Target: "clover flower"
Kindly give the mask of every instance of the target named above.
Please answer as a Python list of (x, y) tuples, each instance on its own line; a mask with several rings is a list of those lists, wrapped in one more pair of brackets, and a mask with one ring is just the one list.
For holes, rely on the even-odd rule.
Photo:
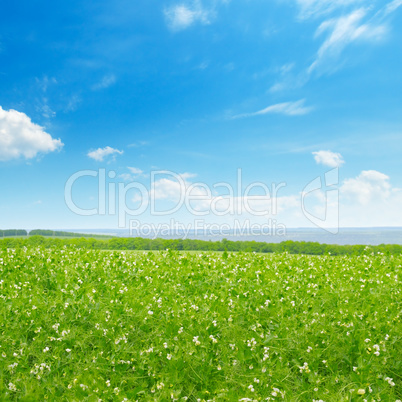
[(8, 385), (8, 389), (11, 391), (17, 391), (17, 390), (16, 386), (12, 383), (10, 382)]
[(393, 382), (393, 378), (387, 377), (384, 379), (387, 383), (388, 382), (389, 385), (393, 387), (394, 385), (395, 387), (395, 383)]

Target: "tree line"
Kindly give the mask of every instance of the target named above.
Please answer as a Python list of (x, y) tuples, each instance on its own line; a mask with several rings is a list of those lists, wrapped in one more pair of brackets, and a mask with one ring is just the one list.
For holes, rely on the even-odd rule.
[(54, 247), (73, 246), (86, 249), (113, 250), (164, 250), (169, 249), (183, 251), (212, 251), (243, 252), (274, 253), (288, 252), (292, 254), (298, 254), (321, 255), (329, 254), (334, 255), (360, 255), (370, 253), (383, 253), (387, 255), (396, 255), (402, 253), (402, 245), (389, 245), (383, 244), (374, 246), (358, 245), (346, 245), (324, 244), (316, 242), (292, 241), (286, 241), (278, 243), (271, 243), (251, 241), (232, 241), (225, 239), (218, 241), (210, 241), (190, 239), (148, 239), (139, 237), (131, 238), (126, 238), (98, 239), (82, 237), (78, 238), (53, 238), (36, 235), (25, 237), (13, 237), (0, 239), (0, 248), (17, 248), (27, 246), (43, 246), (47, 248)]
[(34, 236), (38, 235), (43, 236), (53, 236), (72, 237), (90, 237), (94, 235), (89, 234), (77, 233), (62, 231), (58, 231), (39, 229), (34, 229), (36, 230), (32, 230), (29, 232), (29, 236)]
[(35, 229), (30, 231), (19, 229), (11, 229), (1, 230), (0, 228), (0, 237), (26, 236), (34, 236), (38, 235), (43, 236), (51, 236), (74, 237), (91, 237), (94, 235), (88, 234), (75, 233), (63, 231), (58, 231), (39, 229)]
[(0, 230), (0, 237), (4, 237), (19, 236), (27, 236), (28, 234), (26, 230), (16, 229), (7, 229), (5, 230)]

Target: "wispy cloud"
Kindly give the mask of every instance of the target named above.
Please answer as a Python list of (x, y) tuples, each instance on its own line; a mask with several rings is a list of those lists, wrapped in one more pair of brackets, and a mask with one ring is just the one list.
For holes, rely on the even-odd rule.
[(204, 70), (209, 67), (209, 63), (210, 65), (209, 61), (204, 61), (200, 64), (199, 64), (197, 68), (201, 70)]
[(41, 114), (44, 118), (49, 119), (56, 116), (56, 112), (53, 110), (52, 109), (48, 103), (48, 98), (44, 97), (40, 100), (42, 101), (38, 101), (38, 106), (37, 104), (36, 110), (41, 113)]
[[(344, 52), (347, 47), (361, 43), (377, 43), (385, 39), (390, 32), (390, 17), (402, 4), (402, 0), (394, 0), (382, 3), (372, 0), (292, 0), (299, 8), (299, 20), (314, 19), (322, 19), (315, 33), (316, 38), (324, 38), (311, 64), (305, 69), (297, 73), (290, 71), (279, 71), (280, 78), (270, 87), (269, 91), (274, 93), (288, 89), (300, 88), (310, 80), (313, 73), (320, 76), (324, 73), (331, 73), (339, 69), (346, 60), (343, 56)], [(338, 14), (333, 19), (328, 16)]]
[(144, 140), (133, 143), (130, 144), (126, 147), (133, 148), (137, 148), (146, 146), (150, 144), (148, 141), (142, 141)]
[(321, 164), (332, 168), (339, 167), (345, 163), (341, 154), (330, 151), (320, 150), (321, 151), (314, 152), (312, 153), (317, 164)]
[(356, 4), (366, 2), (363, 0), (295, 0), (299, 8), (299, 19), (305, 19), (318, 17), (332, 12), (337, 9), (344, 8)]
[(127, 167), (130, 173), (123, 173), (119, 175), (119, 177), (126, 181), (134, 181), (136, 178), (141, 177), (146, 177), (146, 174), (144, 174), (143, 170), (133, 167)]
[(64, 110), (66, 112), (72, 112), (76, 110), (77, 110), (78, 105), (81, 103), (81, 99), (79, 95), (77, 94), (73, 94), (68, 98), (67, 103)]
[(375, 13), (370, 16), (372, 12), (372, 8), (360, 8), (340, 17), (327, 20), (321, 23), (316, 32), (315, 36), (318, 37), (327, 32), (327, 36), (317, 53), (315, 60), (308, 69), (308, 73), (319, 70), (332, 69), (336, 68), (337, 62), (341, 54), (347, 46), (355, 42), (362, 41), (373, 42), (381, 40), (386, 36), (389, 31), (388, 17), (402, 5), (402, 0), (393, 0)]
[(107, 146), (103, 148), (99, 148), (93, 151), (88, 152), (87, 156), (92, 159), (96, 160), (97, 161), (102, 161), (107, 157), (112, 155), (114, 159), (117, 154), (123, 154), (123, 151), (118, 150), (113, 148), (109, 146)]
[(294, 89), (302, 87), (306, 82), (308, 78), (307, 74), (303, 71), (304, 72), (295, 72), (295, 63), (287, 63), (279, 68), (277, 72), (279, 73), (279, 77), (277, 81), (269, 88), (269, 92), (273, 93), (278, 92), (289, 89)]
[(178, 31), (183, 30), (198, 22), (205, 25), (210, 23), (210, 21), (214, 14), (212, 10), (206, 9), (203, 7), (200, 1), (195, 1), (191, 4), (182, 3), (174, 5), (164, 10), (165, 19), (169, 28), (173, 31)]
[(305, 99), (293, 102), (288, 102), (280, 103), (269, 106), (264, 109), (255, 112), (236, 115), (232, 117), (234, 119), (250, 117), (268, 114), (281, 114), (291, 116), (297, 116), (304, 115), (310, 113), (314, 109), (313, 107), (305, 106)]
[(44, 92), (46, 92), (49, 86), (52, 85), (56, 84), (58, 83), (56, 78), (54, 77), (49, 77), (45, 75), (43, 78), (35, 78), (36, 82), (40, 89)]
[(380, 22), (371, 20), (363, 22), (364, 17), (368, 14), (366, 9), (360, 8), (345, 16), (325, 21), (319, 26), (316, 32), (317, 37), (328, 31), (328, 36), (319, 49), (315, 60), (309, 67), (308, 72), (311, 73), (319, 68), (329, 64), (333, 67), (334, 63), (339, 57), (344, 49), (350, 44), (359, 40), (377, 40), (383, 38), (387, 31), (387, 27)]
[(392, 1), (386, 5), (383, 11), (383, 16), (385, 17), (390, 14), (394, 12), (395, 10), (401, 6), (402, 6), (402, 0), (396, 0)]
[(143, 171), (141, 169), (133, 167), (128, 167), (128, 170), (134, 175), (142, 175), (143, 173)]
[(57, 78), (45, 76), (41, 78), (35, 78), (36, 86), (39, 90), (40, 94), (35, 100), (36, 106), (36, 110), (46, 119), (52, 118), (56, 116), (56, 112), (52, 108), (49, 103), (48, 93), (52, 87), (58, 84)]
[(116, 76), (113, 74), (108, 74), (110, 75), (105, 75), (100, 81), (92, 86), (93, 91), (94, 90), (98, 90), (105, 89), (115, 84), (116, 80)]

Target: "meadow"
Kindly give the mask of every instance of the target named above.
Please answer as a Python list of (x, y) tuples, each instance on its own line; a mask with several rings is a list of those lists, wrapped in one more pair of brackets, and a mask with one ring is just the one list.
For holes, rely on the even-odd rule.
[(175, 251), (135, 252), (90, 250), (65, 246), (56, 248), (28, 247), (0, 249), (0, 400), (40, 401), (45, 400), (70, 401), (279, 401), (398, 401), (402, 399), (402, 357), (401, 292), (402, 256), (368, 252), (358, 256), (310, 256), (285, 253), (260, 254), (254, 253), (188, 253)]

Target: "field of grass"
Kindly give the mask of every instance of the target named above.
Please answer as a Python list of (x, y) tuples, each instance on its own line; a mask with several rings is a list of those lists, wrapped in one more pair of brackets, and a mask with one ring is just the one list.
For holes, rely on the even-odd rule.
[(67, 248), (46, 249), (38, 247), (0, 251), (0, 400), (42, 401), (46, 400), (69, 401), (263, 401), (396, 401), (402, 399), (402, 355), (401, 294), (402, 256), (367, 255), (351, 257), (307, 256), (285, 254), (215, 253), (146, 252), (142, 253), (108, 252)]

